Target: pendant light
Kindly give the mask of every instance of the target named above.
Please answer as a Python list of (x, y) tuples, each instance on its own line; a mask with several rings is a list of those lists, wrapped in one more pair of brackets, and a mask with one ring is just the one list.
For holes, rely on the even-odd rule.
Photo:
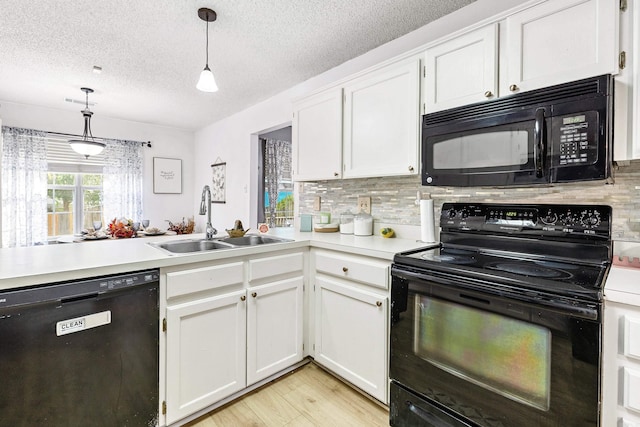
[(205, 67), (201, 73), (196, 88), (201, 91), (208, 92), (216, 92), (218, 89), (214, 76), (208, 64), (208, 28), (209, 22), (213, 22), (217, 19), (217, 15), (215, 11), (207, 8), (200, 8), (198, 11), (198, 16), (207, 23), (206, 30), (207, 28), (206, 41), (206, 63)]
[(94, 140), (91, 131), (90, 121), (93, 113), (89, 110), (88, 101), (88, 94), (94, 92), (92, 89), (84, 87), (80, 89), (86, 94), (86, 103), (85, 108), (81, 111), (84, 118), (84, 130), (82, 139), (74, 139), (68, 141), (72, 149), (79, 154), (83, 155), (87, 158), (92, 155), (96, 155), (102, 152), (106, 146), (105, 144)]

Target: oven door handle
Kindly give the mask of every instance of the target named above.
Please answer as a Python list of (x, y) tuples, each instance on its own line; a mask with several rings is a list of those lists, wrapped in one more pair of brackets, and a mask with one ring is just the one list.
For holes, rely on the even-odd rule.
[(436, 417), (432, 414), (416, 405), (408, 399), (405, 403), (410, 411), (420, 418), (427, 422), (430, 426), (435, 427), (452, 427), (452, 425)]
[(538, 108), (535, 113), (534, 140), (534, 166), (537, 178), (542, 178), (544, 174), (544, 161), (546, 149), (544, 126), (545, 122), (544, 114), (545, 112), (544, 108)]

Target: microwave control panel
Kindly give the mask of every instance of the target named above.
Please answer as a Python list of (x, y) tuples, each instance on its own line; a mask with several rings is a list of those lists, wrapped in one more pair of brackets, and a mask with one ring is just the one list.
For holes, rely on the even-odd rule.
[(552, 118), (552, 136), (551, 140), (553, 141), (552, 154), (553, 162), (554, 166), (579, 166), (593, 164), (597, 162), (598, 158), (598, 113), (594, 110), (580, 113), (555, 117)]

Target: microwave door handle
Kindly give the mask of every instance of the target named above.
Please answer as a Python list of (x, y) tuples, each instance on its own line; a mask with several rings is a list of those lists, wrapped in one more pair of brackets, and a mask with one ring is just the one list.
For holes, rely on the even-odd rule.
[(544, 164), (543, 166), (545, 155), (545, 137), (544, 126), (545, 122), (544, 113), (545, 112), (544, 108), (538, 108), (535, 113), (534, 142), (534, 166), (536, 173), (536, 177), (541, 178), (544, 174)]

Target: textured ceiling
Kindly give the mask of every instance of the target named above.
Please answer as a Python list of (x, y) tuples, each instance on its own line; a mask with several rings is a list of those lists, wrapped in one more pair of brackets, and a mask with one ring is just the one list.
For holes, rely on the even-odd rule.
[[(475, 0), (103, 0), (99, 1), (81, 0), (0, 0), (0, 100), (78, 111), (83, 107), (64, 99), (85, 100), (80, 88), (86, 86), (96, 90), (89, 98), (97, 120), (100, 115), (195, 130), (241, 110), (409, 32), (470, 3)], [(206, 24), (197, 17), (198, 7), (209, 7), (217, 12), (218, 20), (209, 25), (210, 46), (209, 61), (220, 89), (217, 93), (201, 93), (194, 87), (205, 62), (205, 42)], [(104, 69), (100, 75), (92, 73), (93, 65)]]

